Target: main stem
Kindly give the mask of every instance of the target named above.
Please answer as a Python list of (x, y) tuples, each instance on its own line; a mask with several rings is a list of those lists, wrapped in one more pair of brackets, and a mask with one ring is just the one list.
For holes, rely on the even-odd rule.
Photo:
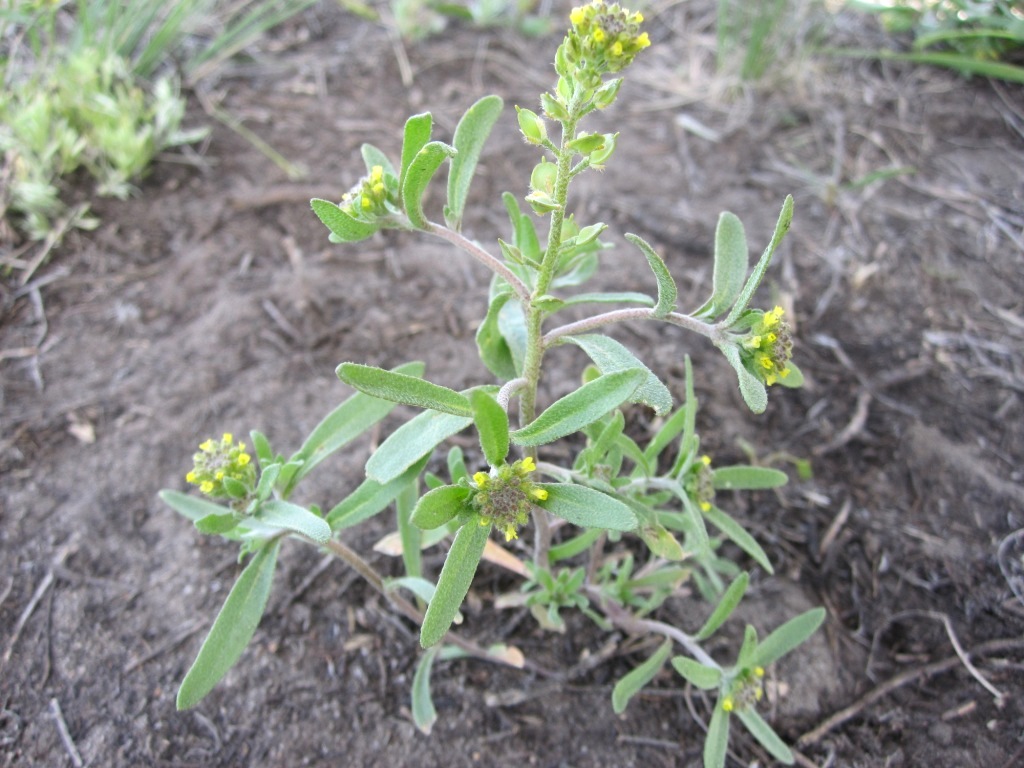
[[(525, 383), (520, 396), (520, 426), (526, 426), (536, 418), (536, 398), (545, 348), (542, 329), (543, 312), (536, 304), (538, 299), (546, 294), (552, 280), (557, 263), (562, 240), (562, 227), (564, 221), (573, 152), (566, 145), (575, 138), (580, 108), (579, 100), (574, 97), (569, 106), (569, 118), (563, 122), (561, 142), (558, 153), (556, 178), (553, 198), (557, 206), (552, 212), (547, 244), (534, 291), (528, 303), (524, 303), (527, 337), (523, 376)], [(535, 506), (533, 516), (535, 528), (535, 541), (534, 562), (538, 568), (547, 569), (549, 565), (549, 553), (551, 541), (551, 531), (547, 511)], [(536, 448), (529, 448), (527, 453), (536, 460)]]

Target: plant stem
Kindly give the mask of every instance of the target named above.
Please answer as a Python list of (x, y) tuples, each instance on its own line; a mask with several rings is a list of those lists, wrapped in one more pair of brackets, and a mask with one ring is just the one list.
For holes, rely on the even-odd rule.
[(471, 256), (507, 281), (525, 307), (530, 301), (530, 293), (527, 287), (505, 264), (475, 243), (460, 233), (439, 224), (431, 222), (427, 231), (448, 241)]
[(555, 328), (544, 336), (542, 342), (545, 348), (549, 348), (565, 337), (583, 334), (614, 323), (630, 320), (660, 320), (687, 329), (718, 343), (724, 337), (717, 325), (708, 324), (684, 314), (672, 312), (663, 317), (657, 317), (652, 308), (642, 307), (613, 310)]
[(618, 603), (610, 599), (596, 586), (588, 585), (583, 588), (589, 598), (598, 604), (601, 610), (612, 623), (629, 633), (638, 634), (653, 633), (662, 635), (678, 643), (697, 661), (703, 665), (715, 669), (721, 669), (720, 665), (703, 649), (695, 638), (675, 627), (663, 622), (638, 617)]

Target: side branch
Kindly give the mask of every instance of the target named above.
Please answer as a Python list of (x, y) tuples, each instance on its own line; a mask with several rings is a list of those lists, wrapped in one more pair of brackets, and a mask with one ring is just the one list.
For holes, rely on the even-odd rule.
[(543, 346), (548, 349), (565, 337), (583, 334), (614, 323), (631, 320), (660, 320), (686, 329), (708, 338), (714, 342), (720, 341), (722, 334), (718, 328), (684, 314), (673, 312), (663, 317), (656, 317), (653, 308), (643, 307), (613, 310), (558, 327), (547, 333), (543, 338)]
[(530, 291), (526, 286), (505, 264), (460, 233), (441, 225), (431, 222), (427, 231), (446, 240), (467, 253), (509, 283), (516, 295), (524, 304), (530, 302)]

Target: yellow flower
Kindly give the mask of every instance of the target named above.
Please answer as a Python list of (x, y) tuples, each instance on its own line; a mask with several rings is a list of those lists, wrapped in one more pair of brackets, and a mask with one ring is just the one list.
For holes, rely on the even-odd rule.
[(519, 462), (520, 468), (524, 471), (529, 473), (535, 471), (536, 467), (533, 458), (529, 456), (527, 456)]
[(478, 472), (473, 475), (473, 479), (476, 484), (479, 488), (484, 488), (489, 480), (489, 474), (482, 472)]
[(726, 712), (732, 712), (734, 708), (734, 703), (732, 697), (725, 697), (722, 702), (722, 709)]
[(547, 499), (549, 495), (548, 490), (541, 488), (536, 488), (532, 489), (531, 494), (535, 499), (542, 501)]

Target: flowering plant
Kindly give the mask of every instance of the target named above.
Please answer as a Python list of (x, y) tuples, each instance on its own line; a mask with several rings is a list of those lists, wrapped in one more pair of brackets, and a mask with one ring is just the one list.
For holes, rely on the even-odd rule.
[[(686, 357), (685, 400), (676, 408), (667, 386), (622, 344), (599, 331), (615, 323), (645, 319), (668, 323), (707, 337), (733, 365), (744, 401), (755, 413), (765, 410), (769, 385), (800, 386), (783, 309), (763, 311), (749, 306), (792, 216), (792, 198), (787, 198), (770, 242), (751, 272), (744, 229), (736, 215), (722, 213), (716, 229), (712, 296), (689, 314), (677, 310), (677, 287), (663, 259), (644, 239), (627, 234), (653, 272), (657, 294), (576, 291), (593, 275), (605, 248), (603, 223), (581, 225), (570, 211), (568, 187), (582, 172), (603, 167), (614, 153), (617, 135), (581, 132), (584, 117), (613, 103), (622, 84), (621, 73), (650, 43), (640, 14), (597, 0), (572, 12), (570, 29), (555, 55), (556, 86), (540, 97), (540, 112), (516, 108), (523, 139), (546, 153), (531, 174), (526, 214), (512, 194), (503, 196), (513, 232), (497, 256), (460, 232), (468, 191), (483, 144), (502, 109), (501, 99), (486, 96), (468, 109), (449, 144), (432, 139), (432, 116), (418, 114), (407, 121), (399, 164), (369, 143), (361, 148), (368, 174), (337, 203), (315, 198), (311, 206), (335, 242), (359, 242), (386, 228), (414, 230), (442, 238), (492, 270), (488, 309), (476, 335), (478, 353), (496, 379), (460, 392), (424, 379), (424, 365), (415, 362), (389, 370), (344, 361), (336, 375), (356, 392), (325, 418), (290, 458), (274, 453), (265, 435), (251, 433), (259, 476), (244, 447), (229, 436), (202, 444), (187, 478), (211, 501), (165, 490), (161, 497), (203, 531), (242, 542), (242, 554), (252, 554), (178, 692), (180, 709), (198, 703), (240, 657), (264, 610), (281, 539), (292, 537), (323, 547), (349, 564), (419, 628), (423, 651), (413, 684), (413, 718), (428, 733), (437, 716), (430, 698), (430, 674), (443, 648), (521, 667), (522, 653), (512, 647), (482, 648), (452, 629), (482, 558), (523, 579), (522, 588), (501, 597), (501, 605), (526, 605), (543, 628), (565, 632), (562, 610), (576, 608), (602, 628), (665, 637), (659, 650), (616, 684), (611, 701), (617, 713), (669, 663), (695, 687), (717, 692), (705, 746), (705, 765), (723, 766), (733, 715), (779, 760), (792, 763), (792, 752), (757, 712), (766, 668), (813, 634), (825, 616), (820, 608), (791, 619), (761, 641), (749, 625), (734, 664), (720, 664), (702, 646), (730, 616), (748, 587), (749, 575), (717, 552), (727, 538), (770, 574), (771, 562), (754, 538), (716, 502), (718, 490), (771, 489), (787, 481), (776, 469), (742, 465), (717, 467), (700, 450), (691, 362)], [(382, 420), (398, 403), (423, 409), (391, 434), (367, 459), (365, 480), (327, 512), (289, 501), (301, 480), (327, 457)], [(393, 506), (406, 576), (388, 581), (344, 542), (345, 531)], [(540, 408), (539, 388), (547, 351), (564, 343), (579, 346), (592, 361), (576, 390)], [(691, 582), (715, 606), (692, 633), (650, 617), (683, 582)], [(444, 162), (449, 162), (444, 224), (429, 219), (423, 207), (424, 192)], [(652, 409), (660, 420), (654, 433), (639, 442), (626, 429), (626, 413), (634, 404)], [(472, 426), (479, 437), (479, 455), (451, 448), (442, 469), (431, 459), (445, 440)], [(447, 557), (435, 580), (422, 566), (420, 550), (450, 540)], [(566, 307), (619, 305), (561, 325), (552, 321)], [(549, 462), (546, 447), (565, 438), (576, 454), (571, 462)], [(544, 246), (535, 218), (548, 220)], [(557, 145), (548, 135), (554, 124), (561, 128)]]

